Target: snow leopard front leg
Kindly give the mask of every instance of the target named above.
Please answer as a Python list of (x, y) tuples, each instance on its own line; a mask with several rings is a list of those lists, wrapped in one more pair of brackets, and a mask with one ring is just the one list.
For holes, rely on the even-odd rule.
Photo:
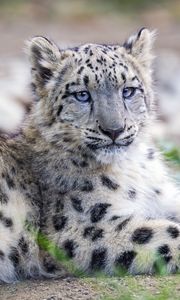
[(105, 222), (96, 220), (90, 224), (90, 223), (85, 226), (80, 225), (73, 229), (68, 229), (65, 225), (67, 219), (64, 218), (64, 224), (62, 221), (59, 229), (61, 232), (60, 240), (58, 236), (58, 244), (61, 248), (65, 249), (67, 253), (74, 261), (79, 268), (88, 272), (97, 271), (103, 271), (108, 274), (115, 274), (116, 268), (127, 272), (131, 274), (153, 274), (157, 269), (161, 261), (166, 267), (167, 273), (173, 273), (180, 268), (180, 260), (179, 256), (180, 252), (180, 226), (173, 222), (166, 220), (148, 220), (138, 219), (131, 217), (122, 217), (117, 215), (113, 217)]

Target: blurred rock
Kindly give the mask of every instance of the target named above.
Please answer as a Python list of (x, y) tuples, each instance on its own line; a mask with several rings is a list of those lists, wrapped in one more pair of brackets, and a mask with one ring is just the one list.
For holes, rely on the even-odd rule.
[(29, 69), (25, 62), (24, 62), (15, 58), (10, 60), (8, 59), (0, 62), (0, 132), (11, 133), (15, 133), (21, 125), (26, 111), (29, 105), (31, 100), (30, 92), (28, 88), (28, 85), (30, 81), (30, 74)]
[(180, 131), (180, 55), (175, 52), (162, 50), (158, 54), (157, 58), (155, 71), (156, 81), (155, 85), (156, 85), (157, 98), (158, 102), (158, 114), (161, 121), (161, 138), (163, 133), (166, 138), (174, 139), (179, 143)]

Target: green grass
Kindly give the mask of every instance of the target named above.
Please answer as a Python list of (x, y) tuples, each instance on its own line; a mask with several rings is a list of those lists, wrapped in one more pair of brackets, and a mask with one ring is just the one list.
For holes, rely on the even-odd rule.
[(164, 158), (167, 162), (171, 170), (171, 173), (173, 177), (177, 182), (179, 185), (180, 183), (180, 148), (176, 146), (176, 145), (172, 143), (167, 141), (162, 141), (164, 142), (159, 143), (159, 147), (163, 154)]
[(160, 147), (164, 155), (165, 159), (169, 161), (173, 164), (175, 164), (180, 167), (180, 150), (177, 146), (172, 143), (168, 142), (163, 142), (165, 143), (160, 144)]
[(98, 294), (100, 300), (180, 300), (180, 275), (176, 275), (174, 276), (126, 276), (122, 278), (111, 277), (101, 278), (86, 278), (82, 280), (89, 284)]

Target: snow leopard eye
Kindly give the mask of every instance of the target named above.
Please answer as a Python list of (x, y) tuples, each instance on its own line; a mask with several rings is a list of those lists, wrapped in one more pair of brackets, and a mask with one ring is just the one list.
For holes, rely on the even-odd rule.
[(82, 91), (74, 93), (74, 95), (77, 101), (78, 100), (80, 102), (89, 102), (91, 97), (89, 92), (85, 91)]
[(122, 92), (123, 97), (124, 99), (128, 99), (132, 98), (135, 94), (137, 90), (137, 88), (133, 87), (125, 87)]

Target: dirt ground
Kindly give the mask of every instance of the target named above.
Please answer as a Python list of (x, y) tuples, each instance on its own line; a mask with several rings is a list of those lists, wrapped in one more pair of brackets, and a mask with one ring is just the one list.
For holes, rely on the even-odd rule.
[(66, 300), (70, 299), (77, 300), (86, 300), (97, 299), (97, 293), (87, 284), (82, 281), (76, 279), (69, 278), (65, 279), (57, 280), (27, 281), (18, 283), (10, 285), (4, 285), (0, 286), (0, 300), (16, 300), (14, 299), (21, 300)]

